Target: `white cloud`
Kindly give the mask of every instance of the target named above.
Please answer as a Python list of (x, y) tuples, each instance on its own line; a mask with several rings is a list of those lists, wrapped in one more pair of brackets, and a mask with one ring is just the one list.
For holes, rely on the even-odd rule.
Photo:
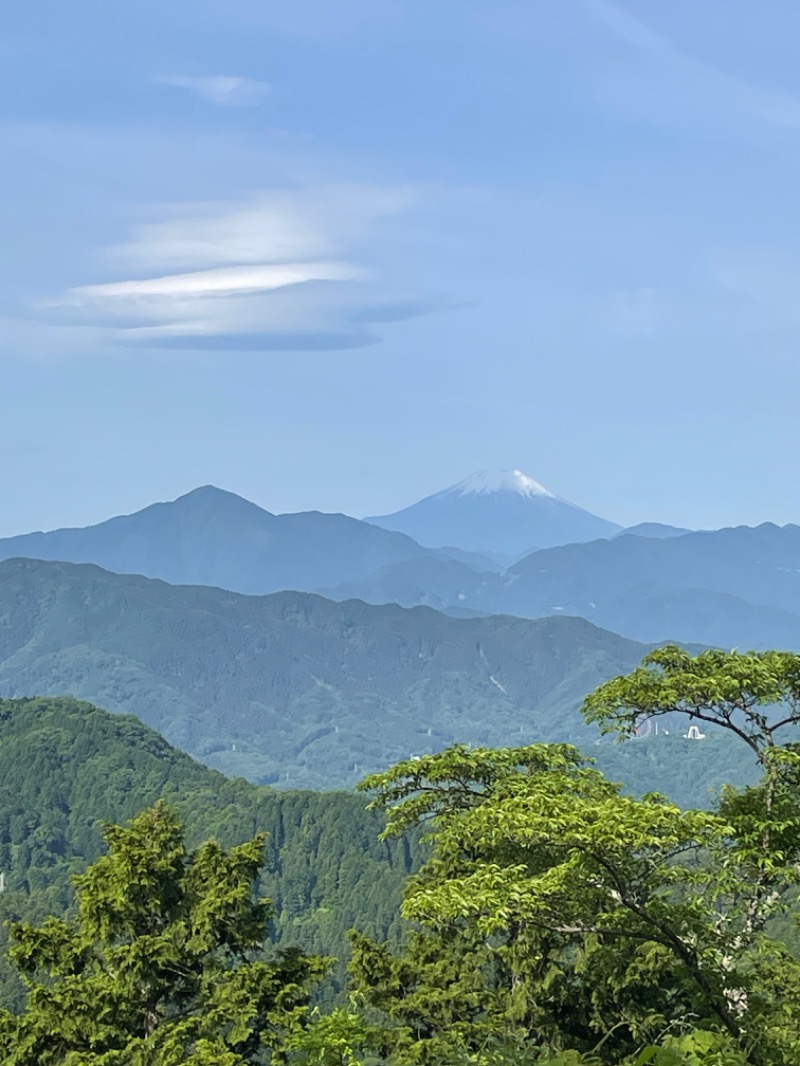
[(174, 74), (162, 76), (156, 79), (160, 83), (192, 91), (207, 101), (217, 106), (257, 106), (272, 89), (268, 83), (259, 80), (237, 76), (187, 76)]
[(165, 209), (170, 216), (134, 227), (130, 241), (108, 250), (110, 260), (126, 268), (189, 269), (213, 264), (275, 262), (336, 257), (369, 235), (381, 220), (406, 210), (415, 200), (413, 192), (404, 187), (383, 189), (369, 186), (344, 186), (274, 189), (257, 192), (237, 201), (172, 205)]
[(374, 323), (397, 321), (436, 310), (443, 303), (418, 292), (387, 285), (370, 262), (372, 249), (383, 244), (381, 225), (414, 201), (410, 191), (345, 186), (262, 191), (237, 202), (177, 205), (163, 210), (163, 218), (138, 226), (128, 242), (106, 250), (103, 256), (118, 278), (72, 287), (60, 298), (40, 306), (43, 317), (110, 330), (118, 343), (165, 347), (271, 350), (333, 349), (364, 346), (380, 339), (371, 329)]
[(187, 296), (222, 296), (263, 291), (313, 280), (351, 280), (359, 276), (360, 270), (342, 262), (310, 263), (229, 267), (183, 274), (82, 286), (70, 290), (67, 301), (77, 303), (119, 298), (126, 299), (150, 296), (176, 298)]

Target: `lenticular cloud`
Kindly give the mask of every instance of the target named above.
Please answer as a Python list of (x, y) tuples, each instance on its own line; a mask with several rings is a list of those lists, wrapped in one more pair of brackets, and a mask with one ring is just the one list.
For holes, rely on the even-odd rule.
[[(49, 318), (107, 329), (118, 343), (152, 347), (257, 350), (331, 350), (368, 345), (379, 340), (369, 323), (409, 317), (409, 308), (431, 309), (431, 303), (416, 293), (388, 291), (364, 262), (358, 262), (348, 253), (357, 245), (363, 249), (387, 215), (399, 212), (410, 203), (406, 191), (343, 188), (274, 190), (234, 203), (176, 206), (171, 217), (137, 226), (128, 242), (107, 250), (106, 259), (123, 277), (70, 288), (61, 298), (40, 307)], [(402, 309), (395, 315), (385, 309)]]

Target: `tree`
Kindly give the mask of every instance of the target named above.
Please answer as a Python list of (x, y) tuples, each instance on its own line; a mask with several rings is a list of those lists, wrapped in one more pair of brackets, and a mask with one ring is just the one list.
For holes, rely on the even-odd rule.
[[(722, 792), (718, 811), (730, 824), (735, 856), (746, 873), (740, 936), (736, 948), (763, 929), (779, 910), (797, 879), (800, 843), (800, 655), (775, 651), (746, 653), (711, 650), (695, 656), (672, 644), (652, 651), (637, 670), (601, 685), (584, 703), (584, 717), (605, 732), (629, 737), (648, 717), (683, 717), (725, 730), (748, 746), (760, 764), (763, 776), (756, 786), (738, 791), (729, 787)], [(779, 734), (787, 738), (781, 745)]]
[(109, 852), (75, 880), (78, 908), (74, 922), (51, 917), (40, 926), (17, 924), (11, 928), (11, 957), (28, 987), (27, 1008), (19, 1015), (0, 1013), (0, 1051), (5, 1066), (234, 1066), (263, 1061), (303, 1019), (308, 987), (323, 974), (327, 961), (290, 950), (267, 962), (260, 954), (271, 910), (268, 901), (254, 897), (254, 885), (263, 859), (263, 836), (225, 851), (213, 840), (189, 854), (184, 845), (182, 823), (160, 802), (125, 825), (106, 825), (104, 834)]
[(741, 653), (712, 649), (694, 656), (676, 645), (665, 645), (648, 654), (633, 672), (600, 685), (584, 702), (583, 712), (587, 721), (598, 724), (602, 732), (631, 737), (644, 720), (665, 715), (678, 715), (729, 731), (749, 746), (766, 771), (768, 751), (779, 748), (778, 734), (793, 733), (797, 739), (796, 727), (800, 724), (800, 655), (777, 651)]
[(363, 1066), (362, 1055), (370, 1046), (374, 1037), (371, 1028), (357, 1011), (337, 1008), (324, 1015), (316, 1011), (305, 1029), (291, 1033), (287, 1041), (287, 1048), (296, 1053), (292, 1060), (303, 1066)]
[(367, 1004), (384, 1012), (384, 1045), (395, 1063), (440, 1063), (442, 1048), (455, 1039), (464, 1055), (478, 1054), (493, 1041), (524, 1051), (573, 1049), (615, 1064), (649, 1046), (690, 1039), (723, 1062), (781, 1063), (800, 1056), (800, 1011), (780, 989), (800, 989), (800, 968), (785, 946), (769, 934), (770, 921), (788, 909), (800, 867), (800, 756), (795, 745), (775, 738), (800, 722), (800, 657), (779, 653), (749, 654), (708, 652), (696, 657), (671, 646), (653, 653), (632, 675), (609, 682), (586, 700), (585, 714), (604, 729), (631, 732), (647, 714), (681, 714), (729, 729), (757, 754), (765, 773), (757, 786), (725, 791), (716, 812), (683, 811), (657, 795), (629, 799), (569, 746), (541, 745), (498, 751), (460, 747), (403, 763), (362, 783), (387, 815), (387, 837), (428, 821), (432, 828), (433, 856), (408, 886), (403, 913), (419, 927), (400, 956), (357, 936), (353, 968), (356, 987)]

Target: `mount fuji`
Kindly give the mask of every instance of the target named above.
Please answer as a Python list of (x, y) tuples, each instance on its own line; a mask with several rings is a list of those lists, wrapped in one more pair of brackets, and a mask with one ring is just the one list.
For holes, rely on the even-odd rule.
[(622, 527), (559, 497), (519, 469), (507, 471), (481, 471), (396, 513), (366, 518), (365, 521), (391, 531), (404, 533), (426, 547), (453, 547), (472, 552), (490, 554), (504, 564), (538, 549), (611, 537), (620, 532)]

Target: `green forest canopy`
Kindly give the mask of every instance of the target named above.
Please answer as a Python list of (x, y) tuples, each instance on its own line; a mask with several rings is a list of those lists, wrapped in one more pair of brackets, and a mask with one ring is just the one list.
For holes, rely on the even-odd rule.
[[(403, 879), (421, 860), (417, 841), (380, 842), (381, 816), (365, 810), (364, 798), (349, 793), (277, 792), (238, 779), (232, 780), (193, 761), (132, 716), (111, 714), (67, 697), (0, 701), (0, 869), (4, 874), (5, 891), (0, 894), (0, 920), (65, 913), (73, 898), (69, 879), (99, 857), (103, 847), (100, 829), (104, 821), (122, 822), (162, 797), (183, 817), (190, 847), (211, 836), (226, 846), (242, 843), (261, 831), (267, 835), (266, 861), (260, 887), (274, 901), (276, 945), (298, 944), (310, 952), (343, 957), (346, 952), (345, 933), (352, 925), (364, 923), (376, 936), (394, 939), (398, 934)], [(5, 962), (0, 960), (0, 1003), (19, 1003), (19, 986)]]
[[(374, 813), (353, 824), (360, 797), (343, 795), (320, 797), (271, 793), (201, 768), (133, 719), (113, 717), (71, 700), (8, 701), (0, 704), (0, 755), (9, 771), (4, 781), (3, 861), (9, 865), (9, 886), (0, 899), (7, 915), (27, 910), (28, 924), (17, 925), (13, 960), (20, 969), (39, 970), (56, 947), (61, 977), (78, 976), (81, 936), (41, 921), (48, 908), (61, 915), (70, 905), (68, 880), (98, 843), (86, 807), (97, 800), (134, 805), (136, 781), (162, 792), (194, 822), (189, 837), (236, 835), (271, 816), (274, 839), (264, 877), (280, 895), (272, 953), (249, 961), (276, 967), (292, 941), (341, 938), (345, 916), (354, 926), (351, 990), (365, 1011), (328, 1010), (285, 1038), (288, 1057), (325, 1063), (325, 1042), (333, 1040), (342, 1057), (376, 1054), (395, 1066), (530, 1061), (672, 1062), (685, 1060), (766, 1065), (795, 1061), (800, 1050), (800, 973), (792, 924), (800, 860), (800, 754), (794, 740), (800, 712), (800, 655), (706, 652), (696, 656), (669, 646), (652, 652), (633, 673), (605, 683), (585, 701), (585, 714), (607, 732), (631, 733), (653, 716), (701, 723), (737, 740), (759, 764), (762, 778), (752, 787), (724, 790), (712, 810), (683, 810), (659, 796), (627, 797), (570, 745), (537, 744), (507, 749), (456, 748), (403, 762), (363, 783), (389, 818), (381, 842), (368, 835), (380, 829)], [(21, 1023), (6, 1017), (6, 1038), (12, 1041), (52, 993), (36, 992)], [(402, 914), (412, 923), (401, 936), (394, 910), (402, 880), (407, 880)], [(422, 824), (432, 833), (429, 859), (415, 841)], [(77, 880), (79, 889), (113, 882), (88, 873)], [(294, 956), (310, 978), (322, 972), (312, 958)], [(114, 906), (124, 904), (129, 877), (120, 876)], [(216, 1034), (191, 1035), (193, 1054)], [(371, 911), (367, 896), (377, 877), (381, 884)], [(247, 858), (248, 879), (256, 876), (254, 852)], [(50, 814), (30, 824), (37, 803)], [(60, 930), (55, 942), (35, 930)], [(323, 847), (320, 821), (331, 833)], [(285, 882), (293, 863), (300, 876)]]

